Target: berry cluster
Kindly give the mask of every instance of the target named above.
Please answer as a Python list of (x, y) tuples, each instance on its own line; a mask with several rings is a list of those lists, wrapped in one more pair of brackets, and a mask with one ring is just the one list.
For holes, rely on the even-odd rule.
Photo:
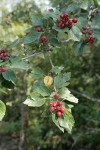
[[(49, 109), (51, 112), (55, 112), (57, 117), (62, 117), (62, 115), (65, 111), (65, 110), (62, 106), (61, 108), (62, 104), (62, 101), (60, 101), (58, 100), (57, 102), (53, 101), (49, 103), (49, 107), (50, 105)], [(54, 97), (56, 100), (59, 99), (59, 94), (58, 93), (54, 95)]]
[(6, 72), (6, 68), (0, 68), (0, 73), (5, 72)]
[(58, 18), (56, 22), (57, 26), (57, 27), (62, 28), (69, 27), (67, 28), (71, 29), (73, 25), (73, 23), (77, 23), (78, 20), (76, 18), (72, 19), (70, 19), (68, 14), (64, 13), (65, 14), (61, 14), (59, 20)]
[(6, 57), (8, 56), (7, 52), (3, 49), (1, 50), (0, 51), (0, 59), (4, 61), (5, 61)]
[(38, 26), (34, 26), (35, 30), (39, 32), (42, 32), (42, 28)]
[(91, 36), (93, 32), (92, 30), (88, 30), (88, 27), (87, 26), (83, 26), (82, 29), (82, 34), (86, 34), (84, 35), (88, 34), (89, 35), (85, 38), (84, 43), (88, 44), (87, 43), (93, 44), (95, 40), (95, 37), (93, 36)]
[(48, 40), (46, 36), (44, 36), (46, 35), (42, 36), (39, 40), (40, 43), (44, 43), (49, 41)]

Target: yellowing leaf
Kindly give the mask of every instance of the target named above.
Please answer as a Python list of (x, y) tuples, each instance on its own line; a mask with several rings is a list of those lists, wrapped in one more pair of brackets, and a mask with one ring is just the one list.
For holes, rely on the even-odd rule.
[(53, 78), (50, 76), (45, 76), (44, 79), (44, 84), (47, 86), (51, 86), (51, 85), (53, 82)]

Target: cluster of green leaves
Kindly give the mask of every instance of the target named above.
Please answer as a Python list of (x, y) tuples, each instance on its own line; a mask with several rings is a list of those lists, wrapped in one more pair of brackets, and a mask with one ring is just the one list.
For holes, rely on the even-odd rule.
[[(69, 84), (69, 82), (71, 75), (71, 73), (63, 73), (61, 72), (63, 68), (64, 67), (60, 67), (56, 66), (52, 68), (49, 73), (52, 74), (53, 82), (54, 83), (50, 86), (46, 86), (43, 81), (44, 76), (45, 78), (45, 73), (39, 68), (37, 68), (37, 67), (32, 70), (31, 75), (34, 82), (32, 89), (33, 92), (29, 93), (28, 92), (29, 96), (24, 102), (24, 104), (25, 104), (32, 107), (39, 107), (45, 104), (46, 106), (46, 114), (49, 110), (48, 109), (48, 104), (50, 101), (54, 101), (54, 99), (53, 97), (56, 92), (60, 94), (60, 99), (61, 99), (63, 103), (62, 105), (64, 109), (65, 107), (65, 112), (61, 118), (57, 118), (55, 113), (52, 112), (52, 120), (59, 129), (60, 129), (63, 133), (65, 129), (66, 131), (67, 129), (68, 133), (71, 133), (73, 125), (74, 125), (74, 119), (72, 115), (71, 108), (73, 107), (74, 102), (75, 103), (78, 103), (78, 99), (71, 94), (71, 93), (66, 86), (70, 85)], [(68, 104), (68, 102), (69, 102), (73, 103), (73, 104)], [(56, 90), (54, 93), (54, 89), (56, 89)]]

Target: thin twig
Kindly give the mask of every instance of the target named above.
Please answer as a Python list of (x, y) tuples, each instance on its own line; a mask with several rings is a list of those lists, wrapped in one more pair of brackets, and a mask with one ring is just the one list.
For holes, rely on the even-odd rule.
[(79, 92), (72, 89), (70, 89), (71, 92), (79, 96), (89, 100), (91, 101), (100, 103), (100, 99), (92, 98), (88, 96), (85, 94)]
[(37, 53), (31, 54), (33, 55), (25, 56), (23, 59), (22, 57), (23, 60), (26, 59), (33, 57), (35, 57), (41, 54), (43, 54), (51, 51), (52, 47), (51, 47), (47, 50), (45, 50)]
[(24, 59), (22, 60), (27, 59), (33, 57), (35, 57), (39, 55), (45, 53), (43, 52), (40, 52), (27, 56), (21, 59)]

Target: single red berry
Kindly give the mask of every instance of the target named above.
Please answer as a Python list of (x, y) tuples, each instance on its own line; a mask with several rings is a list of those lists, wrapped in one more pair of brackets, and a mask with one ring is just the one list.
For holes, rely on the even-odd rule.
[(52, 106), (53, 106), (53, 102), (49, 102), (49, 105)]
[(83, 26), (82, 29), (83, 30), (87, 30), (87, 26)]
[(37, 30), (35, 31), (41, 32), (43, 30), (39, 27), (34, 28)]
[(63, 105), (62, 104), (62, 101), (58, 101), (57, 104), (59, 106)]
[(90, 41), (90, 37), (87, 37), (84, 42), (87, 43)]
[(4, 54), (3, 52), (3, 56), (6, 57), (9, 55), (5, 52)]
[(0, 68), (0, 73), (2, 73), (2, 68)]
[(61, 108), (60, 106), (56, 106), (56, 108), (59, 112)]
[(3, 49), (0, 51), (3, 53), (5, 53), (5, 50)]
[(53, 102), (53, 106), (56, 107), (57, 106), (57, 102)]
[(48, 40), (46, 36), (42, 36), (39, 40), (40, 43), (48, 42)]
[(82, 28), (82, 34), (87, 34), (86, 30), (83, 30)]
[(2, 68), (2, 72), (6, 72), (6, 68)]
[(68, 21), (68, 24), (72, 24), (72, 20), (70, 18)]
[(77, 18), (76, 18), (72, 19), (73, 24), (74, 23), (78, 23), (76, 22), (78, 21)]
[(92, 44), (94, 43), (95, 37), (90, 37), (90, 39), (89, 43)]
[(63, 113), (65, 112), (65, 109), (64, 108), (60, 108), (60, 112)]
[(90, 36), (93, 32), (92, 31), (88, 31), (88, 33)]
[(60, 27), (63, 28), (65, 27), (65, 24), (63, 22)]
[(53, 106), (50, 106), (50, 110), (52, 113), (55, 109)]
[(54, 96), (54, 99), (59, 99), (60, 96), (57, 92)]
[(1, 59), (4, 61), (5, 61), (5, 57), (3, 55)]
[(58, 18), (56, 22), (59, 23), (62, 21), (59, 19)]
[(59, 111), (57, 111), (56, 114), (57, 117), (61, 117), (62, 115), (63, 114)]

